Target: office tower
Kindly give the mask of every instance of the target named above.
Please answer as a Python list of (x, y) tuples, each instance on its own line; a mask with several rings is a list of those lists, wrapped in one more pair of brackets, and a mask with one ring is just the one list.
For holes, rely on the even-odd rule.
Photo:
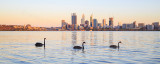
[(106, 28), (106, 19), (103, 19), (102, 24), (103, 22), (102, 27), (105, 28)]
[(85, 18), (84, 14), (82, 15), (81, 24), (85, 24)]
[(145, 27), (145, 24), (143, 23), (138, 23), (138, 27), (141, 28)]
[(132, 23), (130, 24), (124, 24), (122, 25), (122, 29), (132, 29), (133, 28), (133, 24)]
[(97, 28), (99, 28), (103, 27), (102, 26), (101, 22), (100, 24), (99, 22), (97, 26), (99, 27)]
[(77, 23), (77, 17), (76, 13), (73, 13), (72, 16), (72, 25), (78, 24)]
[(87, 19), (85, 22), (86, 27), (90, 26), (89, 25), (89, 21)]
[(109, 20), (109, 25), (112, 29), (113, 27), (113, 17), (110, 17)]
[(127, 29), (127, 24), (123, 24), (122, 27), (122, 29)]
[(96, 28), (97, 28), (98, 23), (97, 19), (93, 19), (93, 24), (94, 22), (93, 27)]
[(67, 22), (66, 24), (65, 20), (62, 20), (62, 29), (66, 29), (67, 27)]
[(72, 29), (77, 29), (77, 17), (76, 13), (72, 13)]
[(61, 27), (65, 26), (66, 24), (65, 20), (62, 20), (62, 26)]
[(118, 24), (117, 28), (120, 29), (122, 25), (121, 26), (121, 22), (118, 22)]
[(152, 24), (154, 25), (154, 29), (158, 29), (159, 27), (159, 22), (153, 22)]
[(133, 29), (134, 27), (132, 26), (135, 26), (131, 23), (132, 24), (127, 24), (127, 29)]
[(85, 22), (86, 25), (89, 25), (89, 21), (87, 19)]
[(149, 30), (154, 30), (154, 25), (152, 25), (148, 24), (147, 26), (146, 24), (146, 29)]
[(136, 21), (134, 21), (133, 24), (133, 28), (136, 28)]
[(93, 19), (93, 15), (91, 15), (90, 18), (90, 26), (93, 27), (93, 22), (94, 24)]

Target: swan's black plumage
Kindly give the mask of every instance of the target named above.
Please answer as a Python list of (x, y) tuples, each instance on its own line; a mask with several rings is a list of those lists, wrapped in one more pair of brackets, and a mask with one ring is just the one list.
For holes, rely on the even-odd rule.
[(110, 45), (110, 48), (117, 48), (119, 46), (114, 45)]
[(118, 41), (118, 46), (116, 45), (110, 45), (110, 48), (114, 48), (115, 49), (120, 47), (119, 44), (120, 42), (121, 44), (121, 40), (119, 43)]
[(74, 46), (73, 49), (84, 49), (84, 43), (86, 42), (84, 42), (82, 43), (82, 47), (80, 46)]
[(75, 46), (72, 48), (77, 49), (82, 49), (82, 47), (80, 46)]
[(38, 47), (44, 46), (43, 45), (43, 44), (38, 42), (34, 45)]
[(38, 42), (34, 45), (37, 47), (43, 47), (41, 46), (45, 45), (45, 39), (47, 38), (44, 38), (44, 44), (43, 44), (39, 42)]

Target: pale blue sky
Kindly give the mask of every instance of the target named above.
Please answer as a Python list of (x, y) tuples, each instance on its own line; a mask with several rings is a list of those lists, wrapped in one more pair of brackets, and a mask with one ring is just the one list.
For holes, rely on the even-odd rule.
[(61, 20), (63, 19), (67, 21), (65, 22), (71, 23), (71, 13), (76, 13), (78, 17), (78, 24), (80, 24), (82, 15), (84, 12), (86, 20), (89, 20), (90, 15), (93, 14), (93, 17), (97, 19), (99, 23), (102, 23), (102, 19), (105, 18), (107, 21), (107, 25), (108, 23), (109, 17), (114, 17), (114, 24), (116, 25), (119, 23), (117, 22), (126, 23), (130, 23), (134, 21), (137, 21), (137, 23), (144, 22), (142, 23), (150, 24), (153, 22), (157, 21), (160, 22), (160, 0), (0, 0), (0, 24), (20, 24), (18, 25), (30, 24), (34, 26), (45, 26), (49, 27), (54, 26), (61, 26)]

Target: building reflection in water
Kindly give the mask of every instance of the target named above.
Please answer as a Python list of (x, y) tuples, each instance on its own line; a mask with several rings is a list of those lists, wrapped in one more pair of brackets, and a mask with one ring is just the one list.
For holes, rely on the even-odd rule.
[(91, 31), (90, 34), (90, 45), (94, 45), (94, 32)]
[(106, 39), (106, 32), (103, 32), (103, 43), (107, 42)]
[(113, 45), (113, 32), (111, 30), (109, 33), (109, 44), (112, 45)]
[[(83, 53), (81, 57), (85, 57), (83, 58), (87, 57), (85, 55), (85, 51), (82, 49), (74, 49), (70, 51), (72, 52), (71, 55), (72, 53), (71, 59), (70, 57), (72, 64), (74, 61), (78, 61), (73, 57), (75, 57), (78, 55), (75, 53)], [(72, 49), (76, 44), (77, 46), (77, 32), (73, 31), (72, 34), (71, 39), (72, 37)], [(81, 42), (82, 40), (81, 44), (84, 40), (85, 42), (85, 32), (81, 32)], [(80, 44), (79, 46), (81, 46)]]
[(83, 32), (85, 31), (81, 32), (81, 41), (84, 42), (85, 42), (85, 32)]
[(97, 42), (97, 32), (95, 32), (94, 35), (94, 46)]
[(62, 40), (65, 41), (66, 39), (66, 32), (62, 32)]
[(72, 37), (71, 35), (72, 41), (72, 47), (75, 46), (76, 42), (77, 44), (77, 32), (72, 32)]

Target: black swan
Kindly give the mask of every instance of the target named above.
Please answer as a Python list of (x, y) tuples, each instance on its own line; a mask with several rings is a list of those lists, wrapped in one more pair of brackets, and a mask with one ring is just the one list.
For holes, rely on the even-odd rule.
[(44, 45), (45, 48), (45, 39), (47, 38), (44, 38), (44, 44), (43, 44), (39, 42), (38, 42), (34, 45), (37, 47), (42, 47)]
[(84, 42), (82, 43), (82, 47), (80, 46), (74, 46), (73, 49), (84, 49), (84, 43), (86, 42)]
[(115, 48), (115, 49), (120, 47), (119, 44), (120, 42), (121, 44), (121, 40), (119, 43), (118, 41), (118, 46), (116, 45), (110, 45), (110, 48)]

